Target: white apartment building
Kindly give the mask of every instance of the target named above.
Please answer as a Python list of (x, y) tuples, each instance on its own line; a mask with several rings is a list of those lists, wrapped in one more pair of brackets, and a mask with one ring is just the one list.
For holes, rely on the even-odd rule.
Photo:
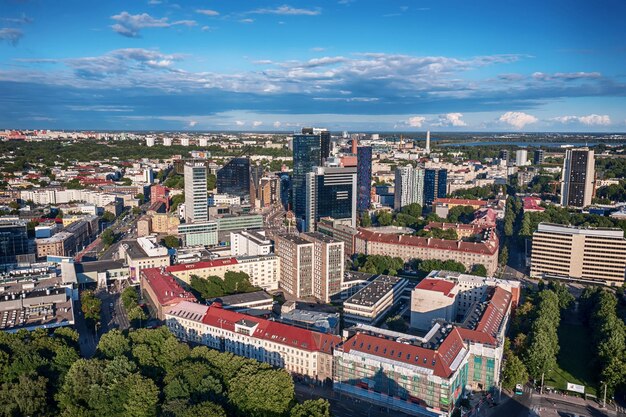
[(185, 164), (184, 169), (185, 209), (185, 219), (187, 223), (206, 222), (208, 218), (207, 187), (207, 171), (205, 165), (200, 163), (194, 164)]
[(410, 166), (398, 167), (395, 172), (394, 195), (394, 209), (397, 210), (409, 204), (416, 203), (423, 205), (424, 189), (424, 170)]
[(207, 278), (210, 276), (217, 276), (223, 279), (227, 271), (238, 272), (244, 272), (250, 277), (250, 281), (252, 285), (268, 290), (273, 290), (278, 289), (281, 275), (281, 271), (280, 266), (281, 262), (279, 257), (270, 253), (269, 255), (253, 256), (247, 256), (217, 260), (175, 265), (171, 266), (165, 269), (179, 279), (189, 284), (191, 280), (192, 275), (202, 278)]
[(230, 232), (230, 242), (231, 256), (252, 256), (267, 255), (272, 253), (273, 245), (270, 239), (266, 235), (264, 230), (245, 230), (237, 232)]

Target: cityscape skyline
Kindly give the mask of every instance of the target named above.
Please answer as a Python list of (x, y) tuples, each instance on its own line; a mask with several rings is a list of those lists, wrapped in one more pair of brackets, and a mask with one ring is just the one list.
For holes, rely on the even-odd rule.
[(62, 5), (2, 0), (3, 14), (0, 24), (0, 127), (21, 129), (30, 128), (63, 129), (296, 131), (302, 126), (321, 125), (333, 130), (402, 131), (493, 131), (622, 132), (626, 130), (623, 28), (619, 18), (626, 12), (624, 3), (610, 0), (603, 8), (589, 2), (573, 1), (508, 3), (488, 2), (480, 6), (451, 1), (445, 4), (426, 1), (386, 3), (361, 0), (245, 4), (237, 3), (173, 2), (153, 0), (130, 5), (122, 2), (91, 3), (89, 7), (71, 0)]

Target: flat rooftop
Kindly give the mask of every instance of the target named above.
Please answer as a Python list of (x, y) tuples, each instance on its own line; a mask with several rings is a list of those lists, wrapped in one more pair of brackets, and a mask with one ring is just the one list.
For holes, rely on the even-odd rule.
[(309, 233), (304, 233), (304, 235), (316, 240), (326, 243), (335, 243), (340, 242), (340, 241), (322, 233), (318, 232), (307, 232)]
[(299, 245), (306, 244), (311, 244), (313, 243), (300, 237), (295, 235), (278, 235), (277, 237), (280, 239), (286, 240)]
[(380, 275), (367, 285), (345, 301), (344, 304), (352, 304), (361, 306), (372, 307), (383, 297), (393, 290), (394, 286), (405, 280), (401, 278), (385, 275)]
[(223, 305), (228, 306), (234, 306), (257, 302), (266, 301), (273, 301), (273, 297), (269, 294), (264, 291), (256, 291), (254, 292), (246, 293), (229, 295), (215, 298), (210, 301), (221, 300)]

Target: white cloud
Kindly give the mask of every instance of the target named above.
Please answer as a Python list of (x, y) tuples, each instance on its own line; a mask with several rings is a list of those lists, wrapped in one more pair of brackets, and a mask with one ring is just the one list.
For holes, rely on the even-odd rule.
[(250, 18), (247, 18), (239, 20), (240, 23), (253, 23), (254, 21), (255, 20)]
[(276, 128), (280, 128), (282, 123), (279, 121), (275, 121), (273, 124), (274, 127)]
[(427, 119), (426, 118), (421, 116), (414, 116), (410, 118), (409, 118), (406, 123), (408, 126), (415, 127), (422, 127), (423, 122)]
[(237, 126), (241, 126), (245, 125), (245, 121), (237, 120), (236, 119), (235, 123)]
[(218, 16), (220, 13), (217, 11), (209, 9), (198, 9), (197, 8), (196, 13), (202, 14), (208, 16)]
[(197, 121), (193, 120), (191, 120), (190, 122), (189, 120), (188, 127), (192, 128), (196, 126), (198, 123)]
[(189, 26), (195, 26), (197, 23), (193, 20), (184, 20), (169, 22), (169, 18), (155, 18), (146, 13), (132, 15), (125, 11), (110, 17), (118, 23), (111, 26), (114, 31), (123, 36), (136, 38), (140, 36), (139, 31), (144, 28), (166, 28), (178, 25)]
[(262, 121), (253, 121), (252, 124), (253, 127), (258, 127), (264, 124), (263, 123)]
[(432, 125), (437, 126), (447, 126), (460, 127), (467, 126), (466, 122), (462, 120), (463, 114), (461, 113), (447, 113), (449, 114), (439, 115), (438, 117), (438, 121)]
[(322, 47), (314, 47), (310, 49), (313, 52), (322, 52), (326, 50), (326, 48)]
[(591, 114), (584, 116), (563, 116), (557, 117), (550, 119), (564, 124), (573, 123), (578, 123), (583, 124), (589, 126), (597, 125), (604, 126), (612, 124), (609, 115), (603, 115)]
[(538, 119), (534, 116), (521, 112), (506, 112), (500, 116), (498, 120), (509, 125), (518, 129), (523, 129), (525, 125), (535, 123)]
[(206, 26), (206, 25), (201, 28), (201, 31), (205, 32), (212, 31), (214, 28), (210, 26)]
[(5, 41), (15, 46), (23, 36), (23, 32), (19, 29), (7, 28), (0, 28), (0, 41)]
[(257, 9), (250, 12), (256, 14), (265, 14), (288, 15), (304, 15), (313, 16), (318, 15), (321, 13), (319, 9), (311, 9), (297, 8), (286, 5), (284, 5), (274, 8), (267, 8)]

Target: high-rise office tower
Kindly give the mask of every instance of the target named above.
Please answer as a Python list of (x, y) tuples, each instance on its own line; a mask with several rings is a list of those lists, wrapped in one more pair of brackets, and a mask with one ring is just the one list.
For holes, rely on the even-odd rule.
[(398, 167), (395, 172), (394, 195), (394, 209), (398, 210), (405, 206), (413, 203), (417, 203), (423, 206), (424, 190), (424, 176), (425, 170), (411, 166), (405, 166), (403, 167)]
[(430, 143), (430, 131), (427, 131), (426, 136), (426, 141), (425, 152), (428, 154), (430, 154), (431, 150)]
[(520, 149), (516, 151), (516, 166), (524, 166), (527, 164), (528, 158), (527, 150), (525, 149)]
[(242, 197), (249, 196), (251, 184), (250, 181), (250, 159), (241, 157), (232, 159), (218, 171), (216, 176), (217, 192), (221, 194), (229, 194)]
[(331, 143), (331, 136), (330, 131), (329, 131), (325, 129), (321, 129), (319, 135), (320, 133), (321, 151), (321, 160), (324, 161), (330, 157)]
[(364, 211), (369, 209), (371, 201), (372, 164), (372, 146), (362, 146), (357, 148), (357, 211)]
[(280, 258), (280, 282), (279, 286), (287, 292), (297, 298), (309, 297), (313, 295), (313, 277), (314, 243), (297, 236), (289, 235), (283, 236), (277, 234), (274, 238), (276, 255)]
[(426, 169), (424, 173), (424, 190), (423, 205), (431, 205), (436, 198), (445, 198), (447, 194), (447, 169)]
[(541, 149), (538, 149), (534, 151), (534, 155), (533, 162), (536, 166), (537, 165), (543, 164), (545, 155), (545, 151)]
[(575, 149), (567, 149), (563, 166), (561, 193), (561, 206), (583, 207), (591, 205), (594, 189), (595, 164), (594, 151), (587, 148), (579, 148)]
[(321, 140), (320, 135), (312, 134), (312, 129), (302, 129), (303, 133), (294, 135), (293, 140), (293, 173), (291, 181), (292, 187), (293, 210), (296, 217), (296, 222), (301, 222), (304, 220), (306, 208), (306, 174), (312, 171), (317, 167), (321, 165)]
[(208, 218), (207, 189), (207, 167), (202, 163), (195, 163), (184, 165), (184, 180), (185, 202), (185, 218), (186, 222), (191, 223), (206, 222)]
[(314, 231), (318, 220), (323, 217), (331, 217), (335, 219), (349, 220), (352, 227), (356, 227), (357, 176), (355, 167), (317, 167), (314, 171), (306, 174), (305, 216), (302, 231)]
[(505, 161), (508, 162), (509, 158), (509, 150), (507, 149), (505, 149), (500, 151), (499, 156), (500, 159)]

